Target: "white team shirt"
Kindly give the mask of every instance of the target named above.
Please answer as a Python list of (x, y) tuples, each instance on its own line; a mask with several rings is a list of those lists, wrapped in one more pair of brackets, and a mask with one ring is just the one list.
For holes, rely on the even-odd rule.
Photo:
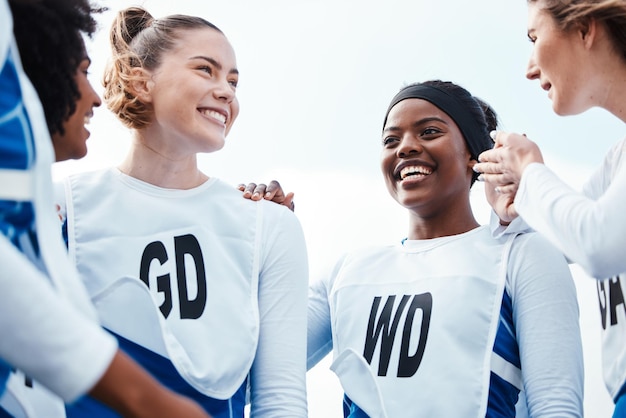
[(199, 392), (216, 399), (228, 399), (241, 385), (250, 372), (252, 412), (260, 416), (281, 411), (292, 416), (306, 416), (305, 365), (307, 262), (303, 235), (297, 218), (286, 208), (267, 202), (254, 202), (243, 199), (239, 191), (214, 178), (191, 190), (163, 189), (128, 176), (115, 168), (70, 176), (65, 183), (65, 195), (69, 251), (107, 329), (170, 360), (180, 375)]
[[(350, 287), (344, 283), (344, 261), (340, 262), (330, 275), (312, 284), (309, 293), (308, 358), (309, 369), (332, 349), (335, 361), (333, 367), (341, 373), (350, 373), (357, 378), (341, 379), (346, 393), (358, 406), (361, 399), (374, 416), (399, 416), (389, 411), (403, 411), (402, 416), (477, 416), (484, 416), (484, 410), (469, 403), (486, 401), (486, 389), (474, 384), (477, 389), (461, 407), (473, 409), (472, 415), (447, 415), (441, 412), (450, 407), (450, 387), (456, 385), (455, 378), (471, 379), (471, 373), (462, 378), (463, 372), (470, 370), (483, 378), (491, 371), (512, 382), (516, 379), (490, 355), (490, 363), (474, 359), (456, 367), (448, 349), (426, 343), (421, 364), (416, 374), (425, 372), (429, 385), (417, 384), (412, 377), (394, 377), (402, 351), (400, 341), (406, 321), (400, 321), (393, 339), (388, 326), (381, 331), (388, 341), (393, 341), (387, 376), (378, 376), (381, 348), (377, 349), (370, 366), (365, 359), (363, 343), (369, 333), (356, 326), (347, 331), (341, 323), (347, 311), (360, 312), (361, 322), (367, 323), (373, 306), (370, 298), (361, 297), (373, 289), (380, 294), (401, 289), (401, 294), (412, 295), (416, 289), (421, 294), (430, 287), (440, 293), (446, 287), (441, 284), (453, 277), (493, 275), (497, 260), (492, 253), (481, 256), (480, 248), (489, 248), (494, 243), (487, 228), (483, 227), (458, 236), (419, 241), (417, 247), (411, 250), (398, 246), (359, 252), (355, 257), (360, 277), (351, 276)], [(506, 275), (505, 287), (513, 302), (513, 318), (522, 371), (520, 379), (527, 401), (529, 414), (534, 417), (582, 417), (583, 373), (582, 351), (578, 321), (578, 309), (575, 287), (565, 261), (560, 253), (535, 234), (524, 234), (514, 240), (508, 262), (501, 263)], [(461, 318), (455, 326), (433, 323), (430, 333), (439, 332), (453, 344), (463, 347), (468, 344), (458, 342), (467, 331), (471, 334), (476, 326), (477, 337), (468, 341), (482, 341), (491, 330)], [(410, 338), (408, 354), (418, 353), (419, 337)], [(450, 293), (453, 299), (456, 291), (468, 294), (457, 283)], [(468, 394), (463, 390), (455, 390), (454, 400)], [(360, 391), (368, 394), (358, 400), (351, 398)], [(485, 294), (487, 287), (479, 291), (482, 302), (486, 304)], [(418, 314), (411, 327), (421, 325)], [(361, 345), (350, 345), (360, 337), (354, 333), (360, 333)], [(336, 302), (339, 292), (346, 303)], [(497, 319), (499, 312), (494, 312), (489, 320)], [(482, 344), (483, 348), (490, 343), (488, 338)], [(389, 264), (390, 257), (398, 259)], [(381, 300), (378, 311), (385, 303)], [(392, 278), (387, 272), (395, 272)], [(419, 402), (419, 396), (427, 396)]]
[(543, 164), (531, 164), (524, 171), (515, 200), (515, 206), (521, 218), (537, 231), (545, 236), (573, 262), (581, 265), (589, 275), (598, 279), (598, 292), (602, 326), (603, 368), (605, 382), (612, 397), (616, 397), (626, 381), (626, 306), (624, 297), (626, 293), (626, 218), (623, 213), (626, 203), (626, 139), (619, 142), (609, 151), (603, 163), (584, 185), (582, 194), (572, 189)]

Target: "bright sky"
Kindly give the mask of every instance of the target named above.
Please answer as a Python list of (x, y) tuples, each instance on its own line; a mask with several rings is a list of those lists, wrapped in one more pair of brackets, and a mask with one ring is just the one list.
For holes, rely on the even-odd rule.
[[(499, 114), (503, 129), (525, 133), (543, 148), (545, 161), (577, 188), (614, 142), (624, 136), (624, 124), (606, 112), (595, 109), (579, 116), (562, 118), (553, 114), (547, 94), (524, 76), (531, 45), (526, 38), (526, 1), (489, 0), (383, 1), (329, 0), (232, 0), (226, 1), (168, 0), (146, 0), (142, 3), (121, 0), (99, 1), (111, 10), (100, 16), (101, 29), (88, 47), (92, 59), (91, 80), (98, 89), (108, 53), (108, 29), (115, 10), (140, 3), (157, 18), (174, 13), (200, 15), (222, 29), (236, 50), (240, 75), (238, 94), (242, 109), (222, 151), (199, 158), (205, 173), (233, 183), (279, 179), (285, 188), (296, 193), (296, 212), (306, 233), (312, 279), (344, 252), (368, 244), (396, 242), (406, 235), (406, 214), (386, 193), (379, 170), (380, 134), (384, 113), (391, 97), (405, 84), (435, 78), (454, 81), (490, 103)], [(599, 312), (595, 284), (575, 266), (571, 267), (578, 287), (586, 366), (585, 415), (600, 418), (611, 416), (612, 404), (601, 378), (600, 361)], [(119, 163), (127, 149), (129, 134), (107, 110), (101, 107), (90, 125), (89, 155), (84, 160), (59, 164), (55, 168), (55, 177)], [(342, 392), (327, 359), (310, 372), (308, 382), (310, 417), (340, 416)], [(486, 223), (488, 210), (479, 184), (472, 194), (478, 220)]]

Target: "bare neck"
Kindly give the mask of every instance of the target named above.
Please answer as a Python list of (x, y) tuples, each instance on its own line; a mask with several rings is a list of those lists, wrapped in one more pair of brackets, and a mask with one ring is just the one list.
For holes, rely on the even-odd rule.
[(118, 168), (125, 174), (145, 182), (159, 187), (173, 189), (189, 189), (197, 187), (205, 182), (209, 178), (199, 170), (195, 153), (184, 154), (174, 153), (163, 147), (155, 147), (146, 142), (142, 135), (135, 134), (129, 151), (125, 159)]
[(594, 52), (592, 59), (588, 59), (588, 78), (593, 87), (593, 105), (598, 106), (605, 109), (626, 123), (626, 58), (623, 57), (620, 51), (616, 51), (611, 45), (610, 41), (605, 33), (601, 33), (598, 39), (598, 45)]
[(430, 239), (461, 234), (472, 230), (480, 226), (474, 216), (468, 201), (466, 206), (454, 211), (439, 211), (431, 215), (423, 213), (419, 214), (414, 211), (410, 211), (409, 216), (409, 231), (408, 238), (414, 240)]

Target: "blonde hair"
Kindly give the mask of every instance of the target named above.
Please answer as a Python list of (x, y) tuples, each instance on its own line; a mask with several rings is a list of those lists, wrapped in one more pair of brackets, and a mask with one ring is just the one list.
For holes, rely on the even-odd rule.
[(622, 0), (528, 0), (529, 3), (541, 3), (544, 9), (548, 11), (555, 20), (560, 28), (565, 31), (575, 28), (588, 19), (594, 19), (600, 23), (605, 25), (611, 38), (613, 45), (624, 61), (626, 62), (626, 1)]
[(181, 31), (208, 27), (222, 33), (220, 29), (211, 23), (199, 17), (183, 15), (171, 15), (161, 19), (155, 19), (144, 9), (140, 7), (131, 7), (119, 12), (113, 21), (110, 32), (110, 43), (112, 50), (112, 57), (105, 71), (103, 80), (104, 90), (104, 100), (110, 110), (129, 128), (138, 129), (145, 127), (149, 124), (152, 116), (152, 107), (148, 104), (142, 102), (133, 92), (132, 83), (145, 80), (141, 72), (134, 71), (137, 67), (153, 71), (161, 64), (163, 55), (174, 47)]

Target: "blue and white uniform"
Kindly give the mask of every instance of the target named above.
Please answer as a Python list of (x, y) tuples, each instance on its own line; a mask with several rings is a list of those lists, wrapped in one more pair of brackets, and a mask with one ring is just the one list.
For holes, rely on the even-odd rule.
[(89, 390), (101, 378), (117, 349), (116, 342), (95, 323), (96, 314), (83, 287), (66, 255), (53, 206), (50, 166), (53, 161), (53, 152), (42, 108), (36, 93), (23, 71), (12, 31), (12, 18), (7, 0), (0, 0), (0, 114), (0, 399), (0, 416), (33, 417), (64, 417), (63, 400), (72, 401)]
[(463, 234), (427, 240), (405, 241), (401, 244), (361, 251), (342, 258), (328, 278), (312, 283), (309, 293), (308, 358), (310, 368), (332, 349), (334, 361), (331, 367), (338, 375), (346, 394), (344, 417), (398, 417), (513, 417), (520, 390), (524, 391), (530, 417), (582, 417), (583, 367), (576, 292), (566, 261), (561, 254), (535, 233), (493, 240), (487, 226)]
[[(253, 202), (242, 198), (238, 190), (214, 178), (195, 188), (187, 190), (163, 189), (126, 175), (115, 168), (70, 176), (65, 183), (68, 248), (105, 327), (117, 336), (123, 349), (167, 386), (196, 400), (214, 417), (243, 417), (248, 385), (250, 390), (251, 412), (256, 416), (306, 417), (306, 299), (308, 268), (303, 234), (296, 216), (284, 207), (267, 202)], [(68, 409), (68, 416), (108, 416), (92, 402), (85, 400)]]
[(623, 209), (626, 204), (626, 139), (614, 145), (599, 168), (588, 180), (580, 193), (572, 189), (543, 164), (530, 164), (524, 171), (515, 200), (515, 206), (521, 218), (535, 230), (543, 235), (565, 254), (568, 259), (580, 265), (591, 276), (597, 279), (598, 294), (602, 325), (602, 355), (604, 380), (611, 396), (617, 404), (615, 416), (626, 416), (626, 285), (626, 222)]

